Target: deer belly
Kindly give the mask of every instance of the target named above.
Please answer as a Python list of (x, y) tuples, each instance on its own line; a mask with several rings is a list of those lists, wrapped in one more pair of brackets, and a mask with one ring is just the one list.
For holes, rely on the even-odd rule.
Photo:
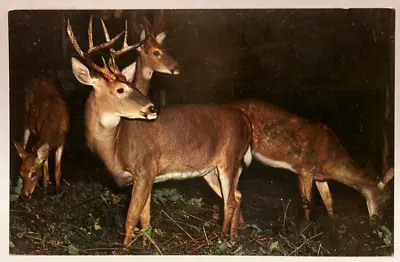
[(273, 160), (266, 157), (254, 151), (253, 152), (254, 157), (264, 164), (269, 166), (277, 168), (281, 168), (293, 171), (293, 172), (297, 173), (290, 164), (286, 163), (287, 162)]
[(169, 180), (181, 180), (193, 178), (197, 177), (201, 177), (206, 175), (212, 171), (215, 170), (215, 167), (209, 167), (198, 171), (178, 172), (172, 172), (163, 174), (156, 177), (154, 183), (163, 182)]

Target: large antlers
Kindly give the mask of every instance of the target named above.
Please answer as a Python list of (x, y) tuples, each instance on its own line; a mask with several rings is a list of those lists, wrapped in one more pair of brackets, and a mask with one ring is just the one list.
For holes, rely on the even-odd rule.
[[(120, 50), (116, 50), (112, 48), (110, 48), (110, 56), (109, 61), (108, 63), (111, 70), (114, 74), (119, 74), (121, 73), (116, 63), (115, 58), (123, 54), (124, 53), (137, 48), (138, 47), (143, 44), (143, 40), (138, 43), (133, 45), (129, 45), (127, 44), (128, 32), (128, 23), (129, 22), (125, 21), (125, 33), (123, 45), (121, 49)], [(103, 20), (104, 19), (101, 19), (104, 35), (105, 38), (107, 42), (111, 42), (108, 32), (108, 31)]]
[[(130, 46), (127, 43), (127, 36), (128, 32), (127, 27), (127, 20), (125, 26), (125, 30), (114, 37), (115, 38), (110, 39), (108, 32), (103, 20), (101, 20), (103, 27), (104, 35), (107, 42), (94, 47), (93, 43), (92, 24), (93, 16), (91, 16), (89, 25), (88, 30), (89, 48), (87, 52), (83, 52), (79, 46), (75, 37), (72, 30), (69, 19), (68, 18), (67, 31), (72, 44), (78, 53), (85, 61), (85, 62), (95, 70), (103, 75), (107, 79), (113, 81), (120, 77), (121, 73), (116, 63), (115, 58), (126, 52), (136, 48), (142, 44), (142, 41), (134, 45)], [(99, 66), (92, 61), (90, 57), (95, 52), (105, 48), (109, 48), (110, 53), (110, 57), (108, 63), (108, 67), (103, 57), (104, 67)], [(125, 37), (123, 47), (119, 50), (115, 50), (111, 47), (125, 32)]]

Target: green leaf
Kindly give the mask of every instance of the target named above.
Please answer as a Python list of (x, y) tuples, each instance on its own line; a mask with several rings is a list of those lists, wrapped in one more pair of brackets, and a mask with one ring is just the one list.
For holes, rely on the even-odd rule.
[(9, 241), (9, 246), (10, 248), (14, 248), (15, 246), (13, 242), (11, 241)]
[(19, 195), (10, 195), (10, 201), (16, 201), (19, 197)]
[(276, 242), (272, 242), (270, 245), (270, 251), (272, 251), (276, 249), (278, 249), (279, 243), (278, 241), (274, 241)]
[(19, 196), (23, 185), (23, 180), (20, 178), (19, 177), (16, 187), (14, 188), (15, 194), (16, 192)]
[(69, 245), (68, 247), (68, 251), (69, 255), (77, 255), (80, 251), (78, 247), (77, 249), (77, 247), (73, 245)]

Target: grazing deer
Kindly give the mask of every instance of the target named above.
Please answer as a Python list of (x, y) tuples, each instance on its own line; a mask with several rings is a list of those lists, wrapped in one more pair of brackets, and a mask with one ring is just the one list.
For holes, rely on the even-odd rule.
[[(69, 115), (67, 107), (60, 93), (60, 89), (46, 78), (35, 79), (27, 84), (25, 90), (25, 126), (23, 146), (15, 142), (14, 143), (19, 155), (22, 159), (22, 164), (20, 169), (20, 173), (23, 179), (23, 187), (21, 192), (26, 196), (30, 197), (42, 177), (44, 186), (46, 188), (50, 182), (48, 167), (48, 157), (49, 151), (56, 151), (55, 179), (58, 192), (61, 180), (61, 162), (65, 141), (69, 128)], [(37, 139), (33, 147), (33, 153), (27, 153), (26, 148), (31, 132), (35, 134)]]
[[(92, 40), (92, 19), (89, 24), (89, 49), (86, 54), (80, 49), (68, 20), (67, 31), (73, 46), (91, 69), (77, 59), (72, 57), (72, 70), (78, 81), (85, 85), (93, 85), (93, 91), (86, 102), (85, 117), (85, 134), (88, 147), (102, 159), (118, 185), (123, 186), (133, 183), (132, 195), (125, 226), (124, 244), (128, 245), (135, 227), (139, 220), (143, 229), (150, 225), (150, 196), (153, 183), (161, 182), (171, 179), (181, 180), (196, 177), (203, 177), (214, 191), (224, 200), (224, 218), (221, 235), (222, 240), (230, 229), (230, 239), (236, 240), (239, 220), (241, 193), (236, 189), (243, 164), (249, 165), (251, 161), (250, 141), (251, 137), (251, 127), (246, 116), (238, 110), (226, 106), (190, 105), (173, 106), (164, 108), (162, 114), (158, 116), (153, 104), (135, 88), (134, 79), (136, 64), (134, 63), (120, 72), (115, 61), (116, 56), (138, 47), (141, 43), (131, 46), (126, 45), (127, 31), (125, 27), (125, 40), (122, 49), (117, 51), (111, 48), (108, 66), (101, 67), (93, 63), (90, 57), (97, 50), (111, 46), (111, 42), (119, 36), (110, 41), (103, 22), (103, 29), (106, 36), (107, 43), (94, 47)], [(134, 119), (142, 119), (155, 121), (142, 121)]]
[(366, 173), (357, 167), (338, 140), (333, 131), (323, 124), (312, 122), (278, 108), (270, 104), (253, 99), (233, 102), (232, 106), (239, 109), (248, 116), (253, 128), (251, 148), (254, 156), (263, 163), (270, 166), (287, 169), (297, 173), (299, 177), (299, 186), (301, 195), (304, 201), (305, 218), (309, 221), (310, 215), (309, 205), (311, 201), (312, 184), (315, 180), (318, 189), (329, 215), (333, 216), (332, 198), (327, 181), (334, 180), (357, 190), (365, 197), (370, 218), (380, 214), (389, 197), (389, 193), (386, 184), (393, 178), (394, 170), (390, 169), (386, 172), (382, 181)]

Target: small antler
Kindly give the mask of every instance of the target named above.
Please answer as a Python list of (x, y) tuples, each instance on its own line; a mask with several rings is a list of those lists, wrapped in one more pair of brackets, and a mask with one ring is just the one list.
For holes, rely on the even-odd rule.
[(153, 27), (152, 32), (155, 36), (160, 33), (164, 30), (165, 21), (164, 16), (164, 10), (162, 9), (158, 11), (157, 14), (154, 15), (153, 22)]
[(109, 70), (105, 62), (103, 67), (101, 67), (96, 64), (90, 59), (90, 55), (102, 49), (109, 48), (121, 37), (124, 32), (122, 32), (110, 40), (108, 34), (107, 35), (108, 39), (106, 39), (106, 43), (101, 44), (97, 46), (93, 46), (92, 24), (93, 16), (91, 16), (88, 31), (89, 44), (89, 48), (87, 52), (83, 52), (81, 48), (80, 48), (74, 35), (70, 24), (70, 20), (68, 18), (67, 31), (72, 44), (78, 53), (85, 61), (85, 62), (95, 70), (100, 73), (106, 78), (110, 80), (115, 80), (116, 76)]
[[(117, 57), (131, 50), (135, 49), (140, 46), (144, 43), (144, 40), (139, 42), (139, 43), (132, 45), (128, 45), (127, 41), (128, 35), (128, 23), (129, 22), (125, 21), (125, 28), (124, 33), (125, 33), (123, 45), (121, 49), (120, 50), (116, 50), (112, 48), (108, 49), (110, 50), (110, 57), (108, 63), (109, 66), (111, 70), (115, 74), (119, 74), (120, 72), (115, 60)], [(103, 20), (101, 19), (104, 35), (107, 42), (111, 41), (105, 24)]]

